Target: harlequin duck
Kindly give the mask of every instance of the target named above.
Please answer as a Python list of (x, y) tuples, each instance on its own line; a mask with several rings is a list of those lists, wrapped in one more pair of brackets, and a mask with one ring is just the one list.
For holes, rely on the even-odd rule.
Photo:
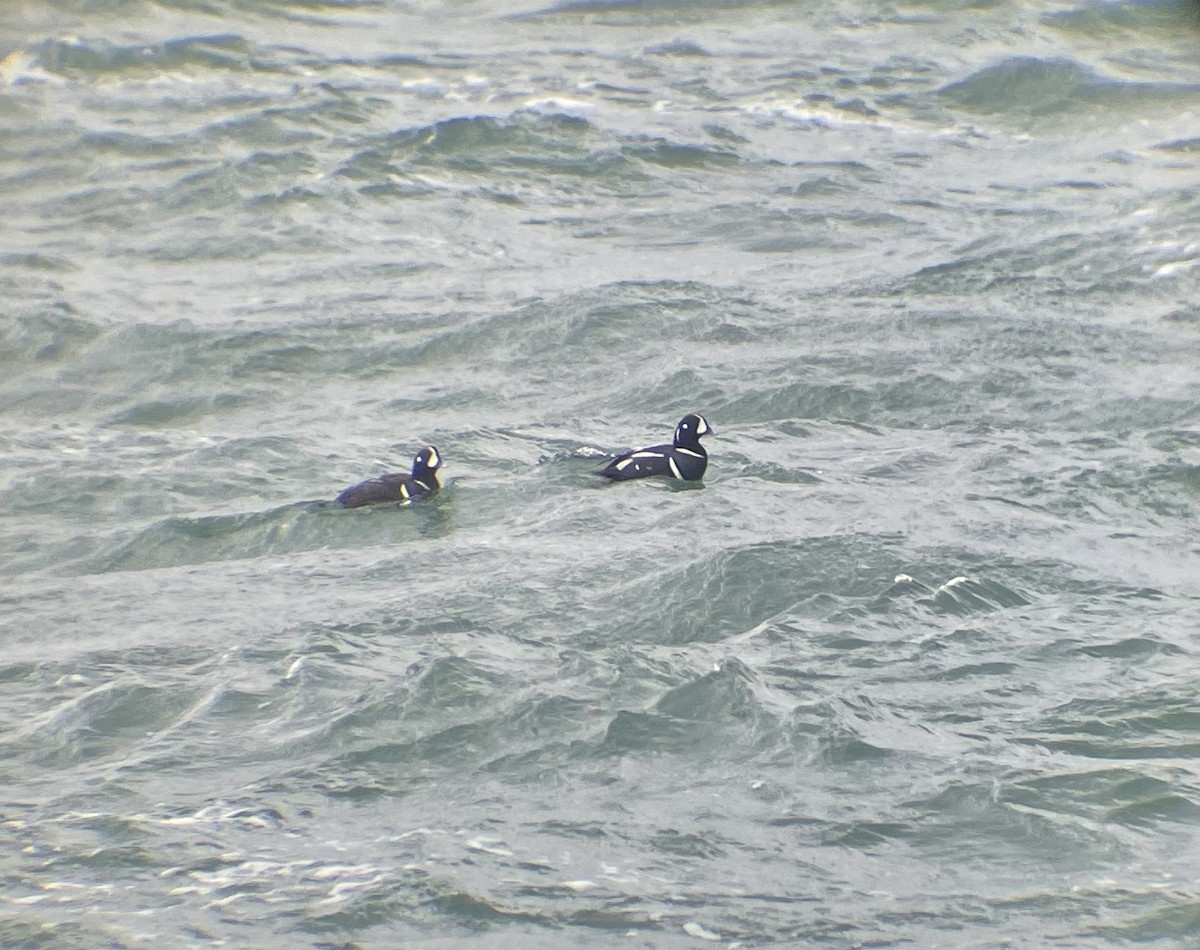
[(442, 462), (436, 447), (426, 446), (419, 451), (414, 459), (411, 475), (396, 473), (387, 474), (364, 481), (342, 491), (336, 498), (336, 503), (345, 508), (355, 508), (387, 502), (411, 503), (414, 499), (434, 495), (440, 487), (436, 474)]
[(679, 422), (674, 434), (673, 445), (658, 445), (640, 449), (619, 456), (596, 474), (615, 480), (624, 480), (661, 475), (687, 481), (697, 481), (703, 478), (707, 464), (707, 453), (698, 440), (703, 436), (714, 433), (706, 420), (698, 414), (688, 414)]

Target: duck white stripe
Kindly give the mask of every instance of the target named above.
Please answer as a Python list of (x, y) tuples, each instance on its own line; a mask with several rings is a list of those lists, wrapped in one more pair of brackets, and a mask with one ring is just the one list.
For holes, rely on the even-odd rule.
[(675, 478), (682, 480), (684, 480), (675, 462), (674, 458), (668, 457), (668, 464)]
[(703, 453), (680, 447), (676, 447), (674, 451), (697, 458), (704, 458), (705, 456)]

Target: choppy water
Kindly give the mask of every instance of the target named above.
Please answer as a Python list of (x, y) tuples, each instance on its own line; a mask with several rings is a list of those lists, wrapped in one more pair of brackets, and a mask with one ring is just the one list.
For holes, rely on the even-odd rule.
[[(1185, 944), (1200, 930), (1200, 310), (1200, 10), (1192, 3), (583, 2), (558, 4), (253, 0), (78, 0), (0, 8), (0, 944), (6, 947), (1102, 946), (1153, 940)], [(591, 473), (607, 453), (661, 439), (692, 409), (716, 427), (704, 486), (598, 485)], [(434, 502), (409, 509), (338, 511), (320, 504), (354, 481), (405, 465), (423, 442), (440, 446), (450, 485)]]

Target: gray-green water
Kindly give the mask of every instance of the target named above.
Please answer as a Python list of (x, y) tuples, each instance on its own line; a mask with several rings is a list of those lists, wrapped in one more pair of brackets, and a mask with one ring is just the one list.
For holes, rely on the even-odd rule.
[[(1194, 3), (694, 2), (499, 3), (283, 0), (64, 0), (0, 8), (0, 945), (22, 947), (1095, 947), (1150, 941), (1189, 946), (1200, 932), (1200, 197), (1200, 11)], [(598, 485), (591, 473), (608, 452), (663, 439), (693, 409), (717, 429), (704, 486)], [(449, 486), (434, 502), (409, 509), (337, 511), (320, 504), (354, 481), (404, 466), (425, 441), (442, 449)]]

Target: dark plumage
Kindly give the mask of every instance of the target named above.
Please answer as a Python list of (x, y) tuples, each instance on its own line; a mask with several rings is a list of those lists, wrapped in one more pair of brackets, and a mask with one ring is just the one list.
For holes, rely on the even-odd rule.
[(336, 497), (336, 504), (346, 508), (355, 508), (389, 502), (409, 503), (416, 498), (431, 496), (439, 490), (440, 486), (436, 474), (443, 461), (434, 446), (425, 446), (415, 456), (411, 475), (396, 473), (387, 474), (367, 480), (344, 490)]
[(676, 428), (672, 445), (656, 445), (626, 453), (615, 458), (597, 474), (615, 480), (625, 480), (660, 475), (687, 481), (697, 481), (703, 478), (707, 464), (707, 453), (700, 443), (700, 438), (713, 432), (705, 419), (697, 414), (689, 414), (682, 419)]

